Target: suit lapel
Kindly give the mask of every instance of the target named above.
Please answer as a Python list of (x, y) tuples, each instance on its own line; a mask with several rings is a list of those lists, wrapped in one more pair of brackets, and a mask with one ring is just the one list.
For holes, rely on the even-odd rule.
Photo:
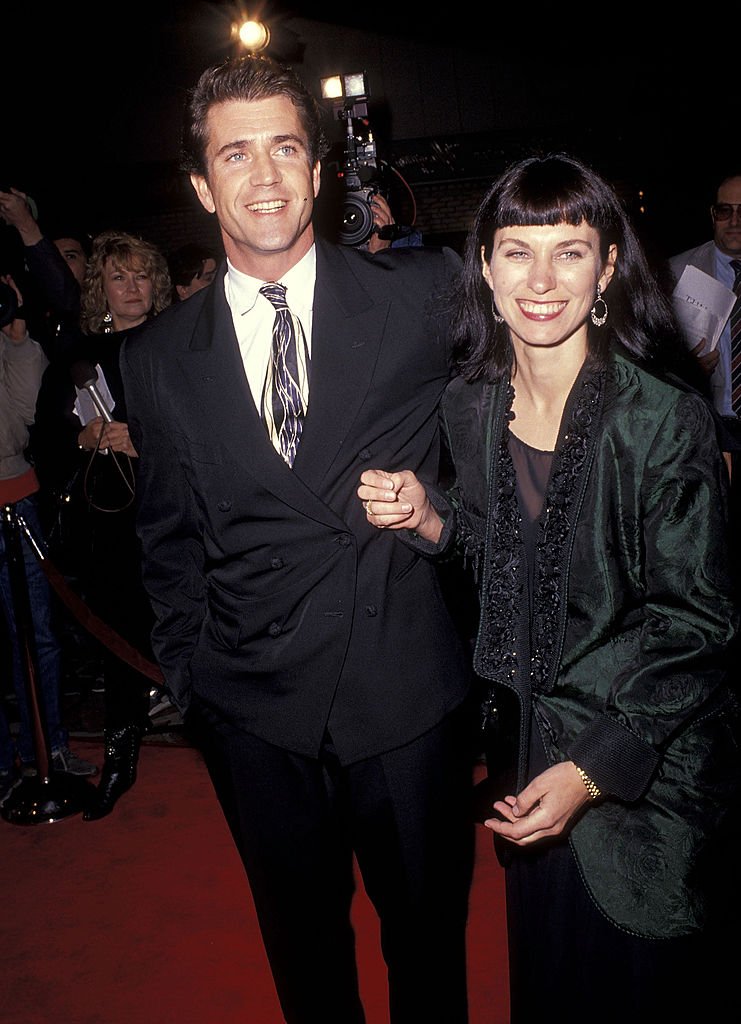
[(216, 283), (211, 289), (198, 318), (188, 349), (181, 356), (181, 367), (190, 384), (193, 401), (192, 416), (201, 424), (199, 433), (224, 450), (227, 458), (234, 461), (287, 504), (335, 525), (339, 522), (327, 507), (282, 460), (273, 447), (258, 414), (245, 373), (229, 307), (222, 286)]
[[(312, 349), (309, 406), (293, 471), (317, 490), (348, 437), (371, 384), (388, 312), (388, 302), (377, 303), (365, 290), (340, 251), (317, 239), (317, 273), (312, 328)], [(353, 457), (345, 451), (344, 458)]]

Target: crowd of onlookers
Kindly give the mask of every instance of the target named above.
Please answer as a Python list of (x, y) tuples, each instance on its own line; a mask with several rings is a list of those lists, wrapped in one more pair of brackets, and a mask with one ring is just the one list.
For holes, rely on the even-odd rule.
[[(39, 560), (32, 545), (22, 541), (24, 580), (30, 599), (31, 623), (20, 621), (13, 603), (11, 565), (4, 535), (0, 539), (0, 579), (3, 601), (2, 652), (13, 683), (3, 693), (15, 702), (17, 721), (11, 721), (0, 702), (0, 802), (48, 757), (51, 768), (81, 776), (98, 775), (98, 766), (81, 758), (70, 748), (62, 701), (66, 635), (82, 636), (98, 665), (104, 692), (105, 759), (94, 799), (83, 813), (88, 820), (108, 814), (119, 796), (134, 784), (140, 741), (151, 724), (150, 711), (166, 699), (149, 648), (151, 610), (141, 583), (139, 551), (134, 522), (136, 454), (128, 436), (123, 391), (118, 370), (118, 349), (125, 333), (214, 280), (219, 254), (203, 244), (187, 243), (166, 254), (150, 242), (124, 231), (108, 230), (91, 237), (79, 226), (55, 224), (43, 232), (33, 204), (21, 191), (0, 192), (4, 247), (0, 259), (0, 501), (14, 510), (19, 538), (28, 528), (45, 558)], [(78, 594), (94, 618), (79, 623), (49, 585), (49, 566)], [(31, 631), (35, 663), (30, 674), (24, 664), (22, 630)], [(37, 730), (27, 686), (38, 688), (41, 732)], [(89, 622), (103, 623), (103, 632), (96, 635)], [(45, 739), (44, 758), (37, 748), (41, 734)]]

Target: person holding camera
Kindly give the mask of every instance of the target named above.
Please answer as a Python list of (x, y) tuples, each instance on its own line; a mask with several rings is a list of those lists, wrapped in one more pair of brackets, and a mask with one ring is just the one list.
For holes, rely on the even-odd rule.
[(33, 200), (24, 192), (15, 188), (0, 189), (0, 218), (17, 232), (17, 239), (21, 243), (23, 260), (28, 272), (28, 283), (34, 287), (30, 304), (31, 328), (49, 358), (54, 358), (61, 353), (68, 328), (78, 322), (80, 307), (80, 290), (83, 283), (90, 251), (90, 241), (86, 232), (77, 226), (66, 222), (53, 224), (43, 231), (38, 221)]
[(466, 811), (472, 778), (467, 651), (456, 631), (434, 568), (370, 526), (354, 498), (360, 467), (377, 459), (435, 474), (438, 460), (437, 405), (450, 373), (450, 347), (440, 298), (451, 286), (461, 262), (451, 250), (428, 248), (372, 255), (315, 236), (313, 217), (326, 147), (317, 103), (294, 72), (264, 56), (242, 56), (206, 70), (190, 95), (184, 139), (185, 167), (202, 206), (218, 219), (227, 260), (213, 285), (166, 311), (123, 343), (121, 362), (132, 440), (139, 454), (139, 534), (143, 544), (144, 576), (155, 610), (154, 648), (172, 697), (203, 749), (214, 785), (245, 866), (283, 1013), (289, 1023), (360, 1024), (363, 1020), (351, 920), (355, 858), (379, 917), (392, 1023), (463, 1024), (467, 1019), (465, 932), (473, 850), (473, 825)]
[[(23, 519), (38, 545), (44, 546), (37, 504), (39, 481), (28, 456), (29, 426), (33, 423), (37, 396), (47, 361), (40, 344), (29, 336), (24, 316), (20, 291), (11, 275), (0, 275), (0, 506), (11, 506), (15, 514)], [(21, 534), (24, 566), (34, 633), (40, 701), (53, 769), (81, 776), (95, 775), (98, 767), (76, 756), (68, 747), (68, 732), (61, 721), (61, 648), (53, 623), (52, 596), (46, 576), (27, 538)], [(15, 613), (5, 532), (0, 533), (0, 596), (9, 639), (13, 683), (20, 719), (18, 737), (13, 737), (0, 701), (0, 804), (23, 772), (33, 771), (37, 755)]]

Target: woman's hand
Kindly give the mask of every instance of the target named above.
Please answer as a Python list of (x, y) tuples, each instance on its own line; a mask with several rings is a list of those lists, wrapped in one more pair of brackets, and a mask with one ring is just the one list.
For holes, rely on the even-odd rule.
[(131, 457), (139, 457), (130, 439), (127, 423), (115, 421), (108, 423), (100, 417), (96, 417), (88, 422), (78, 435), (78, 444), (85, 450), (108, 449), (125, 454)]
[(439, 539), (443, 524), (429, 501), (426, 491), (413, 472), (406, 470), (394, 473), (377, 470), (367, 470), (361, 476), (361, 485), (356, 492), (363, 503), (369, 523), (379, 528), (394, 529), (414, 529), (421, 537), (434, 543)]
[(493, 808), (504, 820), (496, 818), (487, 819), (484, 824), (494, 832), (518, 846), (529, 845), (546, 837), (560, 835), (575, 814), (590, 798), (574, 763), (569, 761), (554, 765), (533, 779), (519, 795), (507, 797), (494, 803)]

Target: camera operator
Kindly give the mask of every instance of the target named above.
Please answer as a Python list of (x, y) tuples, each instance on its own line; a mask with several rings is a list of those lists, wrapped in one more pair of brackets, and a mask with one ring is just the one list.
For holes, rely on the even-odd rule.
[(422, 237), (419, 231), (397, 226), (388, 202), (381, 193), (376, 193), (369, 201), (373, 216), (373, 222), (374, 226), (368, 239), (358, 247), (373, 253), (379, 252), (391, 247), (416, 246), (422, 246)]

